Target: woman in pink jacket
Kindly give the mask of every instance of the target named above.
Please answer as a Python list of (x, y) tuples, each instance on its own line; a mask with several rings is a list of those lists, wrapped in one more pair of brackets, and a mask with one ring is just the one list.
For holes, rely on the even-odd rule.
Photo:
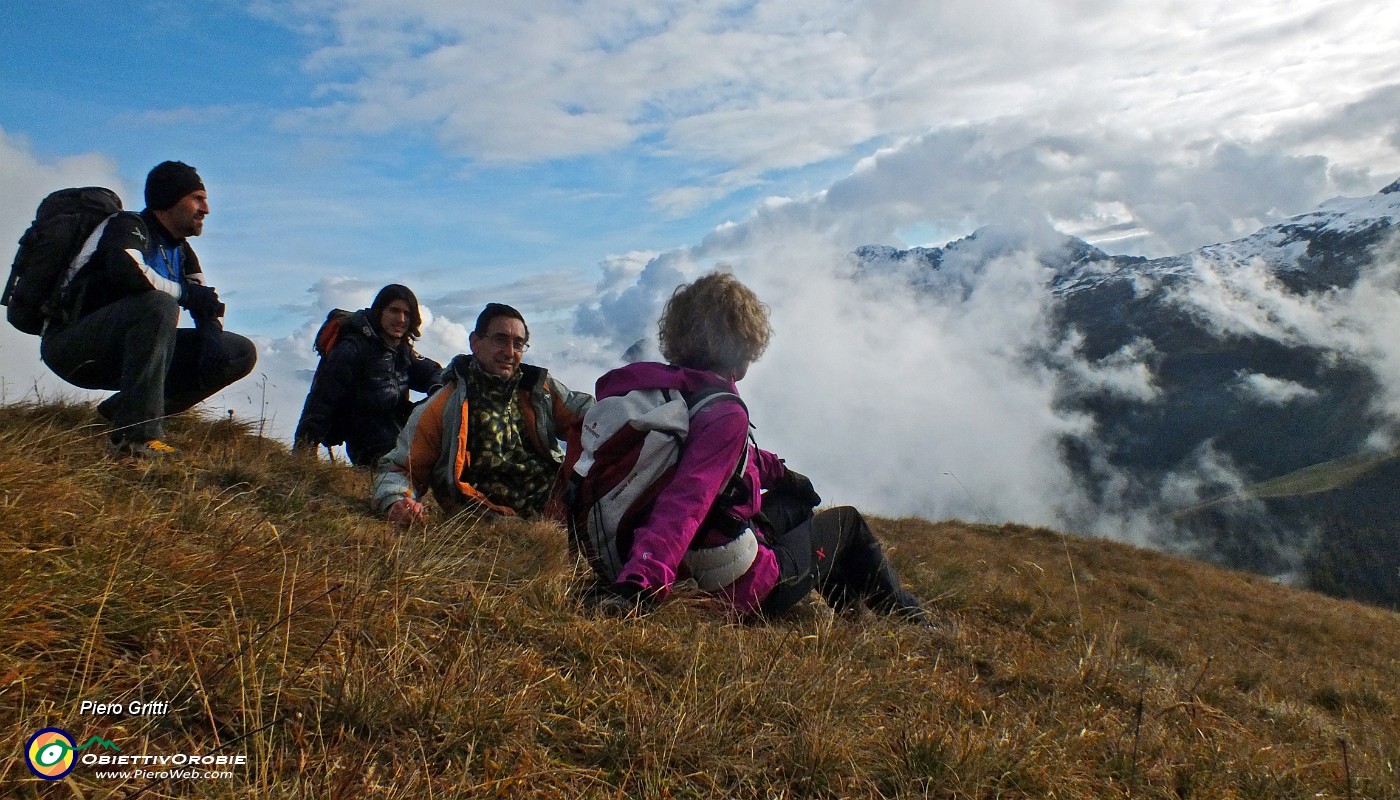
[[(877, 539), (856, 509), (844, 506), (811, 514), (820, 500), (808, 479), (789, 469), (775, 454), (749, 445), (748, 409), (735, 397), (720, 396), (694, 413), (674, 476), (656, 498), (650, 512), (633, 532), (630, 549), (614, 581), (596, 586), (584, 599), (587, 605), (612, 613), (640, 612), (665, 599), (677, 581), (690, 575), (687, 553), (723, 546), (751, 530), (759, 541), (748, 566), (732, 570), (739, 577), (709, 592), (727, 601), (738, 616), (773, 615), (786, 611), (815, 588), (837, 611), (865, 605), (875, 611), (928, 625), (929, 619), (917, 598), (902, 588)], [(771, 336), (767, 307), (730, 273), (712, 273), (677, 289), (664, 309), (659, 327), (661, 351), (669, 363), (636, 363), (611, 371), (597, 381), (597, 400), (645, 389), (668, 389), (690, 396), (716, 390), (737, 395), (737, 384), (765, 350)], [(748, 459), (741, 472), (735, 466), (744, 454)]]

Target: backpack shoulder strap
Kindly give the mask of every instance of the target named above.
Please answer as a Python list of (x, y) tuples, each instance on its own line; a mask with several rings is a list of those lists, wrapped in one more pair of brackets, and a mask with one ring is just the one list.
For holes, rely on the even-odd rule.
[[(742, 501), (745, 491), (744, 478), (752, 449), (757, 446), (751, 431), (746, 437), (735, 465), (729, 477), (716, 499), (707, 517), (706, 523), (724, 530), (728, 527), (724, 524), (728, 519), (728, 515), (722, 513)], [(738, 395), (725, 389), (711, 386), (685, 396), (692, 417), (711, 403), (729, 398), (743, 408), (748, 428), (752, 429), (752, 422), (747, 419), (748, 413), (747, 405)]]
[(748, 410), (746, 404), (738, 395), (723, 388), (710, 386), (703, 388), (695, 392), (684, 395), (691, 417), (713, 402), (724, 399), (730, 399), (737, 403), (744, 409), (746, 417)]

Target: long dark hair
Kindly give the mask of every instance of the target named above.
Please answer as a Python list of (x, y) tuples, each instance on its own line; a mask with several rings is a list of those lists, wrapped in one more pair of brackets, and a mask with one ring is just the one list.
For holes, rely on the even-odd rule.
[(401, 284), (389, 284), (382, 288), (376, 296), (370, 308), (372, 323), (377, 331), (381, 326), (380, 319), (385, 308), (396, 300), (404, 300), (409, 307), (411, 324), (404, 337), (410, 340), (418, 338), (421, 334), (422, 319), (418, 301), (412, 290)]

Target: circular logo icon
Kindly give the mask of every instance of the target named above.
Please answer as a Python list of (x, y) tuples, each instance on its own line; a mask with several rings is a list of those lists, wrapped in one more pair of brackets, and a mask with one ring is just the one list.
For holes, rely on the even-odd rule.
[(37, 776), (46, 780), (60, 780), (70, 773), (76, 764), (74, 739), (65, 731), (57, 728), (46, 728), (39, 731), (30, 738), (26, 746), (26, 757), (29, 768)]

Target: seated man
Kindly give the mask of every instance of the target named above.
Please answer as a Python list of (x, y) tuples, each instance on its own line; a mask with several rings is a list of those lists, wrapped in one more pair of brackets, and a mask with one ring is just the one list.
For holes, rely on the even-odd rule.
[(391, 450), (411, 410), (410, 390), (428, 394), (436, 385), (436, 377), (443, 367), (437, 362), (416, 353), (412, 342), (419, 337), (422, 318), (417, 298), (407, 286), (391, 284), (382, 288), (369, 308), (322, 327), (338, 325), (338, 338), (320, 358), (295, 434), (295, 447), (314, 451), (319, 443), (331, 447), (343, 442), (351, 462), (357, 466), (372, 465)]
[[(90, 254), (60, 291), (61, 309), (50, 317), (41, 342), (41, 359), (61, 378), (82, 388), (116, 390), (97, 410), (112, 425), (111, 438), (116, 452), (141, 457), (168, 455), (176, 450), (164, 441), (164, 417), (188, 409), (250, 373), (256, 361), (256, 347), (246, 337), (223, 331), (221, 320), (225, 308), (214, 289), (206, 285), (199, 261), (187, 238), (200, 235), (209, 209), (206, 190), (194, 167), (167, 160), (149, 171), (145, 187), (146, 209), (139, 213), (121, 212), (109, 218), (93, 233), (78, 259)], [(190, 311), (195, 329), (177, 328), (181, 307)]]
[(594, 402), (589, 394), (571, 391), (542, 368), (520, 362), (529, 344), (529, 330), (520, 312), (509, 306), (491, 302), (481, 313), (469, 338), (471, 355), (458, 355), (443, 372), (444, 385), (417, 407), (399, 436), (395, 449), (381, 461), (372, 488), (371, 503), (376, 512), (399, 524), (407, 524), (427, 518), (420, 497), (429, 488), (445, 511), (484, 510), (510, 516), (540, 514), (551, 500), (563, 455), (558, 440), (576, 437), (583, 415)]

